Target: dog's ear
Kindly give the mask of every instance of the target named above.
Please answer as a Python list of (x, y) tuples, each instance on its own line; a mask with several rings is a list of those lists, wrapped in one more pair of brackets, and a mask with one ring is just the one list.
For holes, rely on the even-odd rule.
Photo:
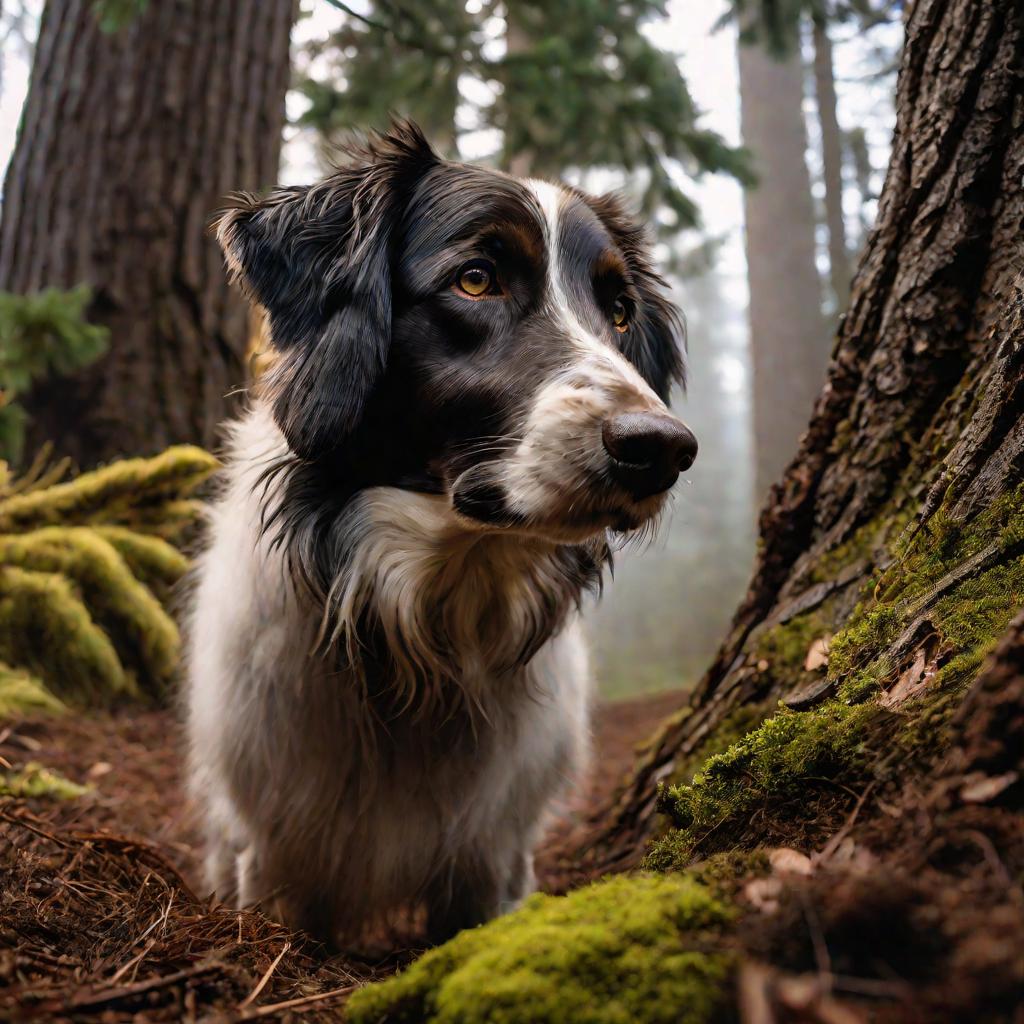
[(623, 353), (633, 364), (662, 400), (667, 403), (673, 384), (686, 385), (686, 330), (682, 315), (668, 297), (668, 284), (654, 269), (650, 256), (650, 238), (644, 225), (633, 216), (620, 196), (612, 193), (597, 197), (583, 197), (605, 226), (625, 258), (640, 300), (634, 321), (622, 336), (620, 343)]
[(264, 384), (276, 419), (295, 454), (314, 459), (342, 446), (358, 426), (368, 399), (386, 367), (392, 325), (391, 242), (413, 185), (439, 160), (418, 128), (409, 122), (398, 122), (385, 134), (372, 136), (362, 149), (351, 153), (352, 161), (315, 186), (277, 189), (261, 199), (242, 195), (219, 219), (216, 229), (230, 272), (268, 313), (273, 344), (281, 355)]

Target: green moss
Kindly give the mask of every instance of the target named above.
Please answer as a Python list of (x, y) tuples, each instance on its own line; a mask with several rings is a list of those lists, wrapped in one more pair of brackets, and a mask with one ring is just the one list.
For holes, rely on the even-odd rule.
[[(810, 781), (854, 777), (867, 761), (868, 727), (882, 712), (875, 703), (851, 706), (833, 699), (811, 712), (793, 712), (784, 708), (722, 754), (712, 757), (687, 785), (670, 786), (661, 793), (660, 806), (678, 829), (653, 856), (652, 865), (675, 868), (686, 864), (698, 850), (726, 849), (743, 833), (751, 813), (757, 808), (763, 818), (774, 806), (806, 793)], [(790, 818), (794, 821), (800, 817), (790, 809)]]
[(94, 527), (97, 535), (109, 543), (126, 562), (137, 579), (148, 586), (169, 588), (184, 576), (188, 569), (188, 560), (178, 549), (159, 537), (147, 535), (122, 526), (101, 526)]
[(735, 707), (703, 740), (690, 755), (677, 762), (670, 783), (687, 783), (710, 758), (727, 750), (739, 740), (761, 724), (774, 708), (770, 702), (763, 702)]
[(767, 852), (762, 847), (749, 850), (727, 850), (710, 856), (689, 868), (689, 875), (699, 881), (710, 886), (716, 891), (732, 895), (750, 878), (765, 874), (770, 871), (770, 864)]
[(177, 627), (149, 589), (135, 578), (126, 562), (110, 543), (89, 527), (48, 527), (21, 535), (0, 536), (0, 563), (38, 572), (59, 574), (73, 582), (93, 617), (119, 645), (122, 655), (129, 654), (150, 689), (160, 690), (168, 684), (178, 664), (179, 638)]
[(24, 768), (0, 775), (0, 797), (31, 798), (47, 798), (65, 800), (78, 798), (88, 792), (88, 788), (72, 782), (61, 775), (44, 767), (36, 762), (30, 762)]
[(59, 697), (86, 703), (108, 703), (113, 695), (138, 693), (134, 681), (126, 674), (111, 640), (95, 622), (69, 581), (60, 574), (26, 570), (12, 566), (0, 567), (0, 657), (9, 664), (24, 667), (44, 681), (48, 689)]
[(190, 492), (216, 469), (218, 464), (213, 456), (199, 448), (184, 445), (172, 447), (154, 457), (121, 460), (84, 474), (64, 483), (14, 494), (0, 499), (0, 532), (10, 532), (48, 525), (88, 524), (94, 521), (132, 523), (134, 518), (142, 516), (147, 507), (160, 507)]
[(33, 714), (57, 714), (66, 710), (64, 704), (47, 689), (41, 680), (23, 669), (14, 668), (0, 661), (0, 719), (8, 719)]
[(799, 615), (766, 631), (758, 637), (754, 646), (753, 660), (757, 662), (767, 662), (768, 669), (776, 682), (794, 684), (800, 681), (805, 674), (804, 667), (808, 653), (814, 641), (832, 633), (827, 607)]
[(414, 1022), (418, 1024), (560, 1024), (701, 1024), (714, 1020), (730, 997), (732, 962), (721, 934), (731, 921), (731, 912), (704, 886), (690, 878), (639, 876), (611, 878), (563, 897), (533, 896), (519, 911), (462, 934), (424, 956), (397, 977), (354, 993), (347, 1010), (351, 1024)]
[(867, 669), (862, 669), (850, 672), (843, 679), (837, 690), (837, 696), (840, 701), (849, 705), (862, 703), (879, 692), (882, 677), (885, 673), (884, 663), (880, 662)]
[[(883, 660), (887, 647), (925, 609), (947, 660), (933, 686), (960, 686), (972, 678), (985, 655), (1006, 629), (1015, 610), (1024, 602), (1024, 560), (1018, 553), (1024, 541), (1024, 484), (967, 523), (952, 519), (945, 507), (937, 510), (919, 532), (906, 531), (894, 547), (895, 559), (879, 577), (870, 596), (854, 610), (845, 629), (832, 640), (829, 658), (829, 676), (843, 683), (844, 696), (849, 700), (861, 698), (894, 668)], [(970, 574), (929, 603), (944, 579), (969, 560), (986, 552), (993, 563), (986, 570)]]
[(834, 637), (829, 646), (828, 672), (830, 679), (843, 680), (863, 669), (897, 636), (902, 620), (900, 610), (889, 605), (869, 609), (863, 605), (858, 605), (851, 616), (849, 625)]

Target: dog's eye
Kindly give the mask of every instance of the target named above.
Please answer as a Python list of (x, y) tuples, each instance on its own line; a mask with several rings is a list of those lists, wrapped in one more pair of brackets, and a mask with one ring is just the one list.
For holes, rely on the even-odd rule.
[(455, 285), (456, 289), (471, 298), (477, 298), (490, 294), (501, 294), (497, 282), (495, 267), (490, 261), (479, 259), (465, 264), (460, 268), (455, 277)]
[(620, 333), (625, 333), (629, 328), (629, 311), (621, 296), (614, 301), (612, 308), (612, 319), (615, 329)]

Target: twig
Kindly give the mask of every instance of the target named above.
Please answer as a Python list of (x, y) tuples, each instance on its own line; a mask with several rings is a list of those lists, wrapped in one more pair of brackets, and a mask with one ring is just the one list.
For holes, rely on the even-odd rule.
[(4, 808), (0, 808), (0, 819), (6, 821), (11, 824), (20, 826), (37, 835), (59, 846), (66, 848), (71, 848), (72, 844), (50, 832), (32, 823), (25, 816), (12, 814)]
[(802, 908), (812, 941), (818, 973), (824, 980), (826, 988), (830, 988), (832, 975), (831, 960), (826, 941), (817, 916), (810, 899), (805, 891), (801, 888), (799, 895)]
[(241, 1011), (253, 1004), (268, 982), (274, 971), (291, 946), (290, 942), (286, 941), (281, 950), (265, 972), (255, 987), (250, 993), (239, 1005), (238, 1009)]
[(833, 856), (839, 846), (851, 830), (864, 803), (873, 790), (875, 785), (873, 780), (866, 787), (858, 798), (856, 803), (846, 821), (843, 825), (828, 842), (816, 859), (819, 864), (824, 863)]
[(146, 943), (143, 949), (134, 957), (128, 961), (120, 968), (115, 973), (107, 982), (108, 987), (113, 985), (132, 967), (142, 960), (152, 949), (156, 942), (155, 938)]
[(81, 1009), (118, 1001), (183, 981), (194, 977), (225, 969), (221, 962), (204, 962), (171, 974), (154, 977), (126, 986), (115, 989), (108, 988), (65, 1003), (64, 1010)]
[(252, 1006), (229, 1019), (235, 1021), (245, 1021), (274, 1015), (286, 1010), (296, 1009), (317, 1003), (346, 996), (358, 988), (360, 984), (353, 984), (327, 992), (304, 997), (300, 997), (273, 1004), (269, 1004), (257, 1007)]

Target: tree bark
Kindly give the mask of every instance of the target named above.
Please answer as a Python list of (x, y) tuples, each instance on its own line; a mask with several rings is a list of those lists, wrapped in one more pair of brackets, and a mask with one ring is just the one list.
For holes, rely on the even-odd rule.
[[(589, 844), (589, 860), (607, 870), (636, 863), (654, 824), (657, 783), (673, 773), (731, 711), (743, 706), (789, 696), (795, 679), (778, 671), (757, 648), (768, 631), (814, 610), (833, 631), (842, 628), (858, 602), (880, 602), (878, 583), (893, 564), (892, 546), (855, 542), (875, 529), (906, 542), (944, 532), (963, 537), (992, 516), (1019, 516), (1018, 491), (1024, 478), (1024, 299), (1019, 258), (1020, 228), (1024, 215), (1024, 11), (1015, 0), (918, 0), (910, 12), (898, 86), (896, 132), (878, 217), (859, 265), (825, 384), (797, 455), (760, 514), (761, 550), (750, 587), (719, 653), (691, 698), (689, 712), (670, 722), (642, 759), (613, 807), (602, 809)], [(1023, 544), (1014, 526), (996, 543), (959, 562), (911, 602), (894, 599), (885, 607), (893, 622), (873, 664), (885, 667), (884, 686), (890, 686), (915, 660), (931, 654), (942, 599), (993, 566), (1021, 566)], [(994, 605), (1009, 610), (1023, 598), (1013, 589), (991, 593)]]
[(837, 313), (845, 311), (849, 290), (850, 268), (843, 211), (842, 134), (838, 120), (832, 48), (827, 26), (819, 20), (813, 22), (815, 91), (822, 144), (823, 178), (825, 191), (824, 202), (829, 241), (830, 282)]
[(211, 5), (192, 0), (150, 3), (128, 28), (113, 34), (101, 32), (91, 0), (50, 0), (43, 15), (26, 107), (6, 182), (0, 237), (0, 288), (19, 293), (86, 283), (94, 290), (89, 319), (110, 328), (110, 351), (100, 362), (70, 379), (43, 381), (26, 398), (32, 444), (52, 439), (57, 451), (88, 465), (124, 454), (149, 453), (179, 441), (210, 445), (227, 408), (225, 396), (243, 381), (248, 317), (244, 301), (228, 289), (219, 252), (208, 231), (209, 220), (232, 190), (264, 188), (276, 181), (289, 73), (289, 38), (296, 0), (225, 0)]
[(760, 501), (792, 456), (822, 381), (828, 355), (825, 324), (821, 313), (821, 289), (815, 262), (815, 221), (806, 159), (807, 139), (803, 111), (803, 73), (799, 54), (778, 62), (755, 46), (739, 45), (742, 137), (754, 157), (758, 184), (745, 192), (746, 247), (749, 287), (749, 316), (753, 373), (753, 401), (755, 449), (755, 493)]

